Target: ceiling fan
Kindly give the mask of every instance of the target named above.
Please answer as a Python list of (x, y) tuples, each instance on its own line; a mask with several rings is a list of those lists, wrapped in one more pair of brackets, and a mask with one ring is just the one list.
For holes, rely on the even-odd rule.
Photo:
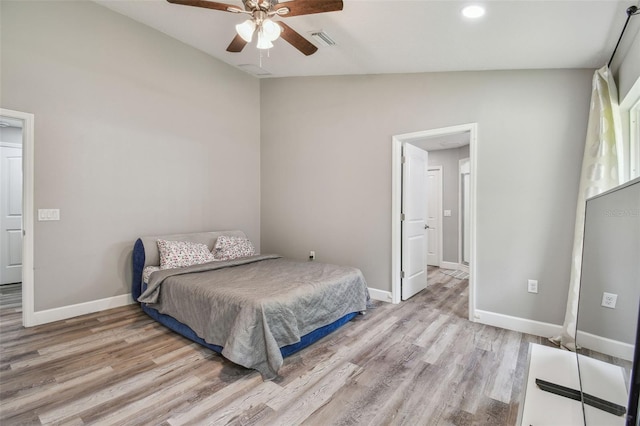
[(301, 35), (282, 21), (274, 21), (270, 18), (277, 16), (281, 18), (343, 10), (343, 0), (242, 0), (244, 9), (233, 5), (206, 0), (166, 0), (171, 3), (250, 15), (251, 18), (236, 26), (237, 34), (226, 50), (230, 52), (241, 52), (247, 43), (251, 42), (254, 34), (257, 34), (257, 49), (268, 49), (273, 46), (272, 42), (281, 37), (302, 53), (308, 56), (316, 52), (318, 48), (308, 41)]

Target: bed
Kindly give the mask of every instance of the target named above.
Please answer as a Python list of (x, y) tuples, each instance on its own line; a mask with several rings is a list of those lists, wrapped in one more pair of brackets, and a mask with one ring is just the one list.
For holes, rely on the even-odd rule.
[[(224, 231), (142, 237), (134, 243), (132, 295), (150, 317), (178, 333), (219, 353), (234, 363), (259, 371), (266, 381), (276, 377), (285, 357), (306, 347), (335, 330), (366, 310), (369, 297), (365, 280), (359, 269), (315, 262), (286, 259), (279, 256), (234, 251), (238, 246), (224, 246), (224, 250), (229, 247), (233, 256), (221, 255), (220, 242), (247, 241), (243, 231)], [(164, 243), (201, 246), (203, 259), (195, 264), (177, 267), (169, 262)], [(216, 254), (215, 259), (208, 259), (211, 252)], [(161, 254), (164, 270), (160, 268)]]

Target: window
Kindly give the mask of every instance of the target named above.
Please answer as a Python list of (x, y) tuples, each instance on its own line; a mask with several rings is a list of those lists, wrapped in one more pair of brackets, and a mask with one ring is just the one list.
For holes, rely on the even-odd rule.
[(640, 99), (639, 97), (629, 111), (629, 136), (630, 158), (630, 179), (640, 177)]
[(623, 149), (618, 153), (623, 155), (620, 162), (622, 173), (625, 181), (640, 177), (640, 76), (620, 104), (620, 110), (623, 139)]

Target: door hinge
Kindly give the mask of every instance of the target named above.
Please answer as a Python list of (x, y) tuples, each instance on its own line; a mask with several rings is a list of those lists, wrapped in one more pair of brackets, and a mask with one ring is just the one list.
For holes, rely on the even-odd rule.
[(404, 164), (407, 162), (407, 158), (406, 156), (402, 156), (401, 159), (401, 163)]
[(403, 271), (401, 271), (401, 279), (404, 279), (405, 277), (405, 272)]
[(403, 221), (405, 220), (405, 215), (406, 214), (402, 213), (400, 215), (400, 220)]

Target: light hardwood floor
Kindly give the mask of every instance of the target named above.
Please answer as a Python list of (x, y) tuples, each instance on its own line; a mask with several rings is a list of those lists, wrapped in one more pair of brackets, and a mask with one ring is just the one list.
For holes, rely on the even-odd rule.
[(443, 274), (436, 268), (431, 268), (429, 288), (399, 306), (377, 302), (376, 307), (315, 344), (286, 359), (279, 378), (264, 383), (258, 373), (235, 365), (209, 350), (187, 340), (151, 320), (136, 304), (28, 329), (21, 327), (20, 286), (0, 286), (0, 425), (27, 424), (183, 425), (200, 424), (267, 425), (512, 425), (516, 423), (529, 342), (547, 344), (545, 339), (467, 321), (467, 282)]

